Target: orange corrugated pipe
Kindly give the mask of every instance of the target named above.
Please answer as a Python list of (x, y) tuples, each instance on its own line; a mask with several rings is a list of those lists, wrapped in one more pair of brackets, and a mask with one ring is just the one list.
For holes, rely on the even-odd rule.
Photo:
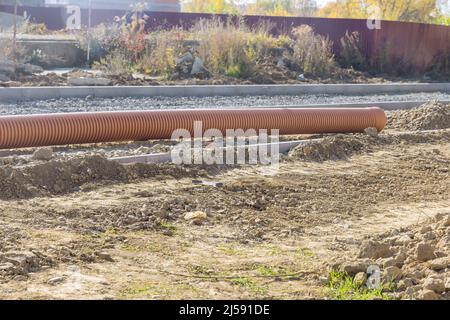
[(180, 128), (189, 130), (193, 132), (194, 121), (202, 121), (202, 129), (216, 128), (223, 132), (227, 129), (279, 129), (281, 134), (345, 133), (354, 132), (361, 132), (368, 127), (376, 127), (380, 132), (384, 127), (387, 121), (383, 110), (377, 107), (369, 108), (306, 108), (276, 108), (230, 109), (223, 110), (215, 109), (131, 111), (74, 113), (29, 115), (0, 116), (0, 149), (87, 143), (157, 139), (170, 139), (173, 131)]

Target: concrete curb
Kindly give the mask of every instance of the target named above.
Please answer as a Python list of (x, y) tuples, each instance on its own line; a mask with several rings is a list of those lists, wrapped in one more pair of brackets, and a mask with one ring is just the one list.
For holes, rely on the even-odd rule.
[[(117, 162), (125, 165), (139, 163), (165, 163), (171, 161), (171, 152), (164, 153), (159, 153), (130, 156), (116, 157), (108, 158), (108, 160)], [(321, 138), (317, 139), (296, 140), (292, 141), (282, 141), (273, 143), (259, 144), (253, 144), (241, 146), (237, 147), (236, 149), (243, 149), (247, 150), (250, 148), (266, 147), (270, 151), (273, 145), (277, 146), (279, 153), (287, 153), (291, 149), (299, 144), (308, 143), (315, 141), (320, 141)], [(228, 149), (235, 150), (234, 147), (224, 147), (218, 149), (224, 152)]]
[[(297, 105), (269, 106), (265, 106), (255, 107), (256, 108), (355, 108), (374, 107), (374, 106), (382, 108), (384, 110), (393, 110), (410, 109), (424, 104), (429, 101), (398, 101), (382, 102), (378, 101), (361, 103), (341, 103), (319, 104)], [(437, 100), (442, 103), (450, 104), (450, 100)]]
[(126, 96), (127, 97), (138, 97), (161, 96), (171, 97), (194, 96), (235, 96), (258, 95), (288, 95), (321, 94), (356, 95), (373, 94), (393, 94), (427, 92), (450, 92), (450, 83), (393, 83), (391, 84), (332, 84), (278, 85), (224, 85), (168, 86), (124, 86), (86, 87), (82, 86), (78, 87), (24, 87), (0, 88), (0, 101), (11, 101), (35, 99), (47, 99), (91, 96), (109, 98)]

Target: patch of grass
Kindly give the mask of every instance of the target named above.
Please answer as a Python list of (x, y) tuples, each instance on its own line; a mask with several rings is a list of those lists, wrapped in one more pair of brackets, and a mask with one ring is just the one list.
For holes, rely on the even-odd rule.
[(209, 276), (213, 274), (214, 273), (211, 269), (206, 267), (206, 266), (194, 264), (189, 264), (187, 267), (189, 273), (196, 275)]
[(119, 50), (113, 50), (106, 55), (106, 56), (101, 58), (93, 63), (93, 68), (98, 69), (104, 71), (108, 75), (113, 76), (128, 75), (133, 72), (133, 65), (125, 54)]
[(375, 299), (390, 300), (391, 298), (385, 294), (386, 286), (381, 286), (380, 288), (372, 289), (367, 288), (365, 285), (356, 281), (351, 277), (348, 274), (341, 272), (334, 271), (330, 273), (329, 280), (329, 295), (332, 299), (337, 300), (370, 300)]
[(294, 28), (292, 32), (294, 38), (293, 51), (293, 58), (298, 64), (305, 75), (319, 75), (324, 76), (329, 75), (336, 66), (334, 56), (332, 52), (332, 42), (326, 37), (315, 34), (312, 28), (307, 25), (301, 25), (301, 26)]
[(152, 287), (151, 285), (143, 283), (140, 283), (125, 289), (121, 294), (122, 295), (125, 297), (129, 297), (146, 295), (149, 294)]
[[(130, 252), (149, 252), (156, 253), (161, 252), (163, 251), (163, 247), (158, 244), (154, 243), (150, 243), (139, 245), (141, 244), (134, 244), (126, 243), (128, 244), (123, 244), (121, 247), (122, 250)], [(169, 255), (171, 254), (167, 254), (165, 255)]]
[(132, 284), (121, 291), (118, 296), (119, 299), (132, 299), (151, 298), (156, 296), (159, 298), (157, 299), (170, 297), (171, 298), (175, 297), (176, 298), (184, 296), (189, 296), (198, 295), (199, 291), (194, 285), (181, 283), (152, 283), (144, 281)]
[(258, 267), (258, 272), (263, 276), (278, 276), (279, 274), (278, 270), (275, 270), (274, 268), (262, 265)]
[(344, 37), (340, 38), (340, 45), (341, 47), (339, 59), (340, 64), (344, 67), (349, 68), (351, 67), (357, 70), (366, 70), (367, 66), (367, 60), (362, 51), (362, 46), (360, 33), (357, 31), (350, 33), (347, 31)]
[(296, 251), (296, 255), (302, 258), (312, 258), (316, 255), (315, 254), (311, 249), (307, 248), (298, 248)]
[(230, 279), (229, 282), (235, 285), (241, 286), (256, 296), (262, 296), (267, 294), (268, 290), (267, 286), (260, 284), (255, 280), (251, 278), (243, 277), (239, 277), (241, 278)]
[(261, 25), (251, 29), (241, 19), (234, 23), (231, 20), (224, 22), (219, 19), (200, 19), (190, 31), (191, 37), (199, 41), (198, 53), (204, 62), (210, 72), (218, 74), (226, 74), (233, 77), (240, 78), (248, 78), (256, 72), (256, 67), (255, 59), (264, 55), (268, 47), (272, 46), (275, 41), (273, 37), (269, 34), (268, 26)]
[(217, 248), (219, 249), (219, 250), (227, 255), (231, 255), (233, 256), (238, 255), (242, 255), (244, 254), (243, 250), (230, 246), (221, 246)]
[(183, 47), (183, 40), (187, 37), (186, 32), (179, 28), (175, 28), (170, 30), (160, 30), (149, 33), (146, 38), (147, 45), (138, 63), (138, 69), (142, 70), (145, 73), (151, 75), (158, 75), (168, 77), (175, 71), (176, 64), (175, 61), (176, 57), (187, 50)]
[(176, 234), (178, 230), (176, 226), (173, 225), (166, 221), (162, 220), (161, 219), (158, 223), (158, 226), (162, 229), (166, 229), (164, 230), (170, 231), (171, 234), (174, 235)]

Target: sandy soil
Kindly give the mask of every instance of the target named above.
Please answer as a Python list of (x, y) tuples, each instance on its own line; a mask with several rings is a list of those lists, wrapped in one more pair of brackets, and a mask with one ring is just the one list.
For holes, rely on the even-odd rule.
[[(246, 166), (234, 168), (175, 168), (170, 165), (159, 166), (147, 165), (126, 168), (110, 163), (98, 156), (85, 157), (81, 162), (76, 159), (55, 159), (48, 162), (39, 161), (0, 163), (1, 184), (0, 219), (0, 298), (40, 299), (49, 298), (81, 299), (186, 299), (205, 298), (220, 299), (247, 298), (314, 299), (331, 297), (328, 281), (330, 271), (347, 260), (357, 258), (365, 241), (395, 230), (420, 225), (437, 215), (450, 215), (450, 129), (441, 129), (431, 133), (422, 131), (398, 135), (404, 127), (393, 125), (384, 136), (374, 137), (356, 135), (334, 138), (314, 151), (295, 150), (283, 158), (278, 172), (263, 166)], [(206, 212), (206, 218), (185, 220), (186, 212)], [(338, 157), (317, 157), (317, 150), (323, 155), (329, 155), (323, 148), (338, 148)], [(193, 183), (193, 179), (222, 182), (222, 187)], [(392, 298), (405, 298), (393, 292)], [(10, 159), (12, 155), (5, 153), (3, 159)]]

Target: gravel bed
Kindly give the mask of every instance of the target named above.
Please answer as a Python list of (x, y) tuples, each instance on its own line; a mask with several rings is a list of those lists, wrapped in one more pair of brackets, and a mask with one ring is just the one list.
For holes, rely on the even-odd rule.
[(65, 98), (45, 100), (38, 100), (4, 103), (0, 103), (0, 115), (27, 114), (50, 113), (77, 112), (108, 111), (133, 110), (195, 108), (221, 108), (244, 107), (271, 106), (279, 106), (309, 104), (374, 102), (381, 101), (414, 101), (437, 100), (450, 100), (450, 93), (415, 93), (413, 94), (391, 95), (367, 95), (359, 96), (337, 95), (324, 95), (278, 96), (252, 96), (244, 97), (240, 96), (232, 97), (222, 97), (218, 96), (208, 97), (156, 97), (134, 98), (125, 97), (119, 98), (99, 98), (87, 97), (83, 99), (77, 98)]

